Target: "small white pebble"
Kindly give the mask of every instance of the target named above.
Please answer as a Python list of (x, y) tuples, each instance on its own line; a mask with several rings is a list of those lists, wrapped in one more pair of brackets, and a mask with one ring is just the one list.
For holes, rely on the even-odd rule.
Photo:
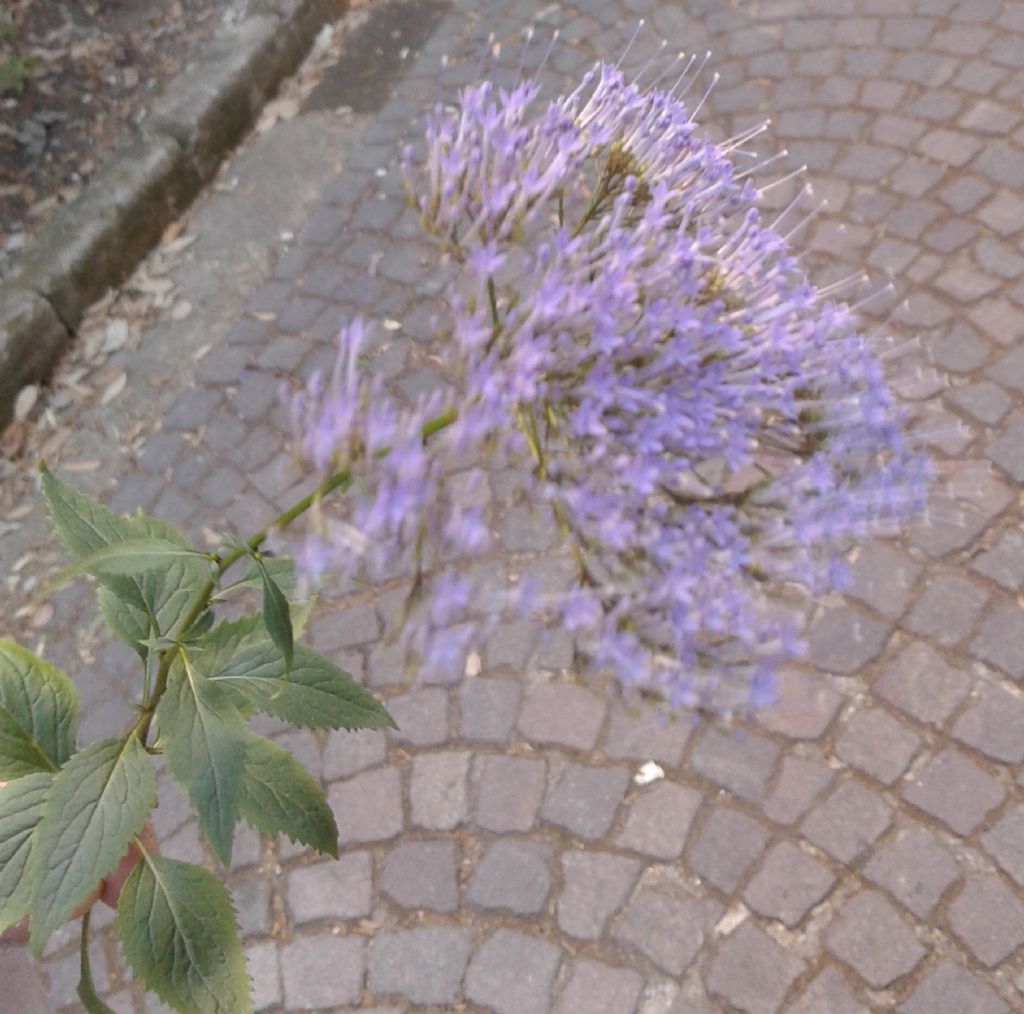
[(648, 761), (640, 768), (634, 776), (633, 781), (638, 785), (643, 786), (665, 777), (665, 772), (658, 764), (653, 761)]
[(716, 935), (728, 935), (746, 920), (749, 916), (749, 911), (743, 904), (739, 904), (727, 911), (715, 928)]

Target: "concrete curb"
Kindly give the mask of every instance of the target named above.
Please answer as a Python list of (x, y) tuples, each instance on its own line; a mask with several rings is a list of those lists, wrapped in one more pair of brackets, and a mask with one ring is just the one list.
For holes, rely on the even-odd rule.
[(299, 67), (321, 26), (345, 13), (349, 0), (255, 0), (246, 19), (218, 32), (181, 71), (136, 131), (104, 163), (80, 196), (63, 207), (30, 245), (0, 288), (0, 429), (11, 419), (15, 397), (24, 386), (45, 379), (68, 347), (85, 309), (108, 289), (124, 280), (172, 222), (191, 202), (235, 145), (240, 141), (283, 79)]

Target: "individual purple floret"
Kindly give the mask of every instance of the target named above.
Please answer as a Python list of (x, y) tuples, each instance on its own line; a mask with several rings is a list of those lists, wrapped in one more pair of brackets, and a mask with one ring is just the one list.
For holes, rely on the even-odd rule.
[(603, 63), (568, 96), (542, 103), (533, 81), (504, 92), (485, 82), (465, 89), (455, 110), (438, 107), (428, 119), (425, 162), (405, 157), (409, 192), (426, 228), (462, 270), (449, 295), (450, 319), (438, 336), (438, 353), (460, 396), (451, 406), (428, 400), (402, 409), (354, 365), (364, 337), (358, 322), (342, 331), (337, 369), (329, 380), (314, 376), (293, 403), (302, 455), (325, 474), (349, 463), (357, 477), (344, 518), (326, 518), (298, 553), (302, 570), (314, 580), (327, 570), (374, 579), (410, 565), (417, 577), (401, 637), (423, 666), (450, 666), (472, 639), (464, 618), (474, 610), (474, 589), (458, 566), (488, 549), (487, 519), (449, 481), (457, 462), (493, 450), (524, 471), (529, 499), (550, 509), (575, 564), (576, 582), (566, 593), (545, 597), (520, 590), (519, 606), (545, 611), (571, 633), (598, 669), (611, 669), (626, 687), (654, 690), (678, 706), (726, 710), (764, 704), (771, 698), (773, 669), (800, 649), (795, 615), (779, 606), (778, 590), (790, 584), (821, 593), (842, 578), (838, 561), (850, 542), (898, 521), (923, 504), (927, 462), (907, 444), (878, 359), (846, 308), (813, 287), (799, 270), (783, 233), (760, 220), (755, 185), (731, 161), (731, 152), (757, 131), (719, 146), (704, 137), (674, 90), (642, 89)]

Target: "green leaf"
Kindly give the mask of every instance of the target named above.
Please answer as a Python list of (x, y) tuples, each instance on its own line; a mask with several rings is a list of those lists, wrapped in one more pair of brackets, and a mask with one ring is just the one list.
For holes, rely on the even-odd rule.
[(263, 626), (262, 616), (251, 612), (233, 621), (223, 621), (197, 641), (192, 649), (193, 656), (203, 672), (211, 676), (227, 667), (240, 652), (250, 650), (254, 645), (258, 645), (261, 651), (273, 652), (273, 646), (267, 639)]
[(51, 587), (58, 587), (76, 576), (88, 574), (99, 577), (136, 577), (151, 572), (161, 573), (172, 563), (185, 559), (209, 560), (206, 555), (178, 545), (168, 540), (152, 538), (130, 538), (100, 548), (79, 558), (76, 562), (61, 571), (53, 580)]
[(37, 829), (31, 869), (38, 881), (32, 898), (32, 946), (39, 952), (47, 937), (68, 919), (74, 909), (111, 873), (142, 826), (155, 801), (156, 785), (150, 758), (135, 734), (130, 734), (124, 739), (96, 741), (74, 755), (55, 777)]
[(28, 912), (34, 881), (28, 871), (35, 831), (41, 817), (46, 796), (54, 778), (50, 773), (37, 773), (24, 776), (0, 789), (0, 932), (17, 922)]
[(284, 662), (285, 675), (291, 667), (294, 653), (294, 639), (289, 604), (284, 594), (271, 576), (262, 559), (257, 556), (256, 561), (259, 567), (263, 585), (263, 617), (265, 626), (273, 642), (281, 652)]
[(172, 664), (167, 688), (156, 710), (161, 744), (172, 774), (187, 793), (199, 817), (200, 824), (211, 846), (225, 866), (229, 865), (235, 824), (238, 817), (238, 802), (244, 758), (246, 729), (243, 717), (223, 688), (209, 680), (191, 660), (185, 649)]
[(10, 640), (0, 638), (0, 780), (10, 780), (38, 771), (54, 771), (64, 763), (74, 750), (79, 708), (78, 696), (73, 683), (66, 674)]
[[(173, 632), (190, 609), (209, 576), (208, 561), (201, 556), (165, 561), (161, 572), (152, 572), (133, 577), (98, 576), (98, 596), (102, 613), (114, 632), (135, 649), (145, 661), (147, 651), (139, 642), (144, 638)], [(188, 542), (178, 530), (161, 520), (139, 512), (126, 518), (116, 514), (44, 470), (41, 487), (57, 534), (71, 555), (78, 558), (114, 543), (130, 539), (160, 539), (187, 550)]]
[(258, 710), (281, 718), (293, 724), (309, 728), (360, 729), (397, 726), (379, 701), (346, 673), (317, 652), (301, 645), (296, 647), (292, 667), (286, 674), (282, 659), (266, 639), (244, 643), (228, 663), (211, 672), (211, 682), (231, 690)]
[(141, 860), (124, 884), (117, 908), (118, 929), (128, 963), (146, 986), (181, 1014), (250, 1014), (251, 1008), (245, 964), (231, 901), (226, 888), (214, 875), (199, 867), (144, 852)]
[[(280, 557), (261, 554), (261, 560), (263, 567), (290, 600), (293, 595), (296, 584), (294, 562), (290, 557)], [(256, 561), (251, 559), (244, 577), (228, 585), (222, 590), (221, 594), (248, 588), (261, 589), (263, 584), (260, 566)], [(248, 553), (248, 547), (243, 544)]]
[(60, 540), (70, 554), (77, 559), (110, 544), (138, 536), (129, 530), (127, 519), (115, 513), (56, 477), (44, 467), (42, 471), (41, 489), (49, 509), (51, 521)]
[(88, 938), (91, 909), (83, 914), (80, 941), (80, 979), (77, 989), (77, 993), (88, 1014), (116, 1014), (113, 1010), (103, 1002), (96, 991), (92, 977), (88, 951)]
[(290, 839), (337, 858), (338, 832), (334, 817), (315, 778), (286, 750), (267, 739), (251, 733), (246, 737), (246, 756), (239, 806), (239, 813), (247, 823), (268, 834), (284, 833)]

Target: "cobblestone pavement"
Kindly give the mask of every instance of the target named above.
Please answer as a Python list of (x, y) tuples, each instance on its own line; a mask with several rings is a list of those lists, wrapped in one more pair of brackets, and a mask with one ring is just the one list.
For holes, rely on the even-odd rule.
[[(1024, 4), (1002, 0), (638, 0), (458, 3), (444, 14), (362, 136), (362, 143), (225, 341), (200, 360), (194, 380), (138, 456), (115, 454), (95, 410), (82, 411), (76, 425), (107, 464), (92, 486), (122, 511), (140, 504), (202, 538), (205, 529), (257, 526), (292, 499), (302, 480), (288, 465), (277, 393), (281, 378), (325, 361), (339, 319), (358, 311), (386, 322), (374, 366), (406, 393), (436, 383), (426, 342), (436, 287), (435, 255), (404, 208), (394, 166), (402, 137), (428, 101), (472, 75), (487, 31), (508, 42), (534, 18), (563, 30), (548, 73), (568, 80), (596, 56), (618, 56), (639, 15), (674, 47), (712, 49), (721, 80), (702, 118), (718, 133), (773, 116), (771, 143), (786, 147), (830, 205), (808, 230), (809, 266), (820, 281), (861, 268), (896, 274), (896, 293), (867, 305), (902, 342), (920, 336), (920, 344), (890, 359), (901, 395), (915, 405), (919, 434), (935, 451), (939, 476), (929, 516), (899, 541), (860, 547), (851, 595), (818, 603), (807, 666), (786, 671), (779, 706), (740, 732), (622, 709), (569, 679), (567, 647), (524, 622), (503, 625), (486, 645), (479, 675), (408, 688), (379, 638), (394, 601), (368, 594), (327, 598), (310, 627), (313, 641), (385, 696), (402, 732), (314, 735), (267, 727), (322, 777), (341, 829), (344, 856), (335, 864), (243, 832), (231, 875), (261, 1010), (496, 1011), (506, 1014), (703, 1014), (709, 1012), (996, 1014), (1024, 1008), (1024, 701), (1016, 683), (1024, 677), (1024, 550), (1019, 489), (1024, 470)], [(560, 580), (546, 529), (503, 501), (503, 473), (491, 473), (490, 511), (507, 553), (488, 563), (497, 582), (529, 571)], [(120, 729), (129, 709), (112, 703), (134, 680), (126, 653), (98, 641), (93, 669), (80, 677), (88, 739)], [(164, 784), (155, 823), (168, 855), (208, 862), (180, 795)], [(98, 976), (116, 1011), (161, 1010), (128, 988), (114, 940), (96, 942)], [(85, 590), (63, 594), (43, 630), (55, 660), (76, 669), (77, 656), (60, 657), (60, 631), (87, 629), (93, 617)], [(73, 926), (49, 947), (43, 963), (55, 1005), (72, 1004), (76, 967)], [(50, 548), (39, 521), (0, 541), (6, 562)], [(635, 775), (653, 760), (666, 776), (640, 785)], [(440, 54), (458, 57), (439, 84)]]

